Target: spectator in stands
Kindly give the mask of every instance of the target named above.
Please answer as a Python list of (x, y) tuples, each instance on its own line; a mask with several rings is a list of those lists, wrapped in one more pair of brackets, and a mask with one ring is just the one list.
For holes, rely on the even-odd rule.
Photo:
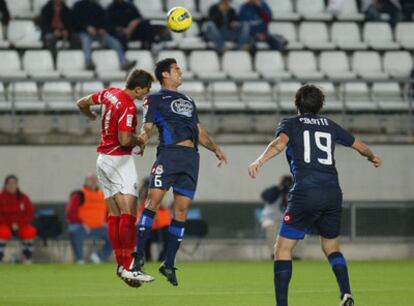
[(101, 240), (105, 243), (99, 252), (93, 252), (90, 257), (91, 261), (95, 263), (99, 263), (106, 260), (111, 255), (112, 250), (108, 236), (106, 222), (107, 214), (107, 210), (103, 192), (99, 189), (97, 177), (93, 173), (86, 176), (83, 188), (72, 193), (66, 207), (66, 215), (68, 226), (68, 230), (76, 263), (84, 263), (83, 250), (83, 244), (84, 240)]
[(86, 64), (88, 69), (93, 69), (94, 67), (92, 61), (92, 48), (91, 46), (93, 41), (98, 41), (104, 46), (109, 48), (115, 50), (118, 56), (122, 69), (128, 70), (135, 65), (136, 61), (129, 61), (125, 58), (125, 54), (123, 49), (121, 43), (107, 32), (108, 24), (105, 10), (98, 4), (96, 0), (81, 0), (76, 2), (73, 8), (74, 19), (76, 23), (75, 26), (79, 36), (84, 54), (85, 54)]
[(62, 41), (62, 47), (67, 48), (70, 46), (70, 34), (73, 29), (74, 25), (71, 11), (65, 3), (61, 0), (49, 0), (43, 7), (41, 11), (40, 20), (41, 25), (42, 39), (45, 47), (51, 50), (54, 56), (56, 56), (56, 45), (58, 41)]
[(23, 247), (22, 252), (24, 263), (31, 263), (33, 241), (36, 236), (36, 230), (30, 223), (32, 222), (34, 213), (33, 207), (31, 201), (28, 196), (19, 189), (18, 184), (18, 178), (14, 175), (10, 175), (5, 178), (4, 187), (0, 195), (0, 262), (3, 260), (6, 243), (14, 235), (18, 237), (22, 240)]
[[(171, 222), (171, 215), (172, 213), (170, 208), (163, 207), (162, 204), (158, 210), (157, 210), (152, 228), (152, 232), (150, 237), (146, 245), (145, 254), (146, 261), (152, 260), (151, 249), (151, 244), (157, 242), (161, 244), (161, 248), (158, 257), (157, 261), (164, 261), (167, 248), (168, 236), (168, 228)], [(138, 221), (145, 207), (145, 201), (147, 197), (149, 184), (149, 178), (145, 178), (142, 182), (139, 192), (139, 201), (137, 219)]]
[(220, 0), (217, 4), (213, 5), (209, 8), (208, 20), (204, 26), (204, 32), (208, 40), (213, 42), (217, 51), (222, 52), (226, 51), (225, 42), (229, 41), (237, 43), (237, 49), (250, 50), (251, 40), (250, 31), (248, 23), (239, 22), (235, 9), (230, 6), (231, 0)]
[(401, 20), (402, 14), (401, 9), (401, 5), (399, 0), (364, 0), (363, 5), (363, 10), (365, 13), (367, 21), (382, 21), (381, 14), (388, 14), (390, 18), (389, 21), (392, 26), (395, 26), (397, 22)]
[(132, 3), (122, 0), (115, 0), (107, 7), (107, 13), (109, 21), (111, 33), (120, 40), (125, 50), (127, 47), (128, 41), (135, 40), (141, 41), (144, 49), (151, 49), (152, 44), (155, 36), (154, 29), (149, 20), (144, 19), (136, 6)]
[(276, 34), (270, 34), (268, 31), (268, 25), (272, 18), (272, 12), (265, 0), (248, 0), (240, 7), (240, 21), (249, 23), (250, 28), (250, 32), (252, 36), (255, 41), (263, 41), (267, 42), (270, 48), (276, 50), (280, 50), (284, 49), (288, 42), (283, 36)]

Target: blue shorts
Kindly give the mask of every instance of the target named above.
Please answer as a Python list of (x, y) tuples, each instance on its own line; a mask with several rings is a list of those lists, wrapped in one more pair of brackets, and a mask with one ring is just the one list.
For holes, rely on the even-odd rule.
[(168, 145), (157, 148), (157, 159), (152, 168), (150, 176), (150, 188), (158, 188), (168, 190), (171, 186), (174, 192), (186, 196), (191, 199), (193, 199), (195, 194), (197, 184), (199, 169), (199, 152), (194, 148), (175, 145)]
[(283, 217), (279, 231), (279, 235), (288, 239), (299, 240), (303, 239), (307, 233), (312, 234), (317, 234), (325, 238), (330, 239), (338, 237), (340, 233), (342, 206), (342, 191), (338, 188), (315, 188), (303, 190), (296, 190), (289, 193), (287, 209)]

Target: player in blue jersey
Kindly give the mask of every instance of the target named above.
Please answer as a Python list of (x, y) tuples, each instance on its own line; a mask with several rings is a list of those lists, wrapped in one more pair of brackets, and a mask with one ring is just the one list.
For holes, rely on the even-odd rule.
[(337, 143), (354, 149), (364, 156), (376, 167), (381, 166), (381, 160), (362, 142), (356, 139), (352, 135), (330, 119), (318, 115), (323, 106), (325, 97), (322, 91), (314, 85), (305, 85), (296, 92), (295, 103), (298, 112), (297, 116), (282, 120), (276, 131), (275, 139), (268, 145), (266, 149), (248, 168), (249, 175), (254, 179), (265, 162), (282, 152), (286, 147), (286, 154), (294, 179), (294, 184), (289, 193), (288, 204), (275, 245), (274, 280), (277, 306), (288, 306), (288, 287), (292, 272), (292, 251), (299, 240), (303, 239), (306, 233), (316, 233), (320, 235), (322, 249), (330, 263), (337, 280), (340, 290), (341, 306), (353, 306), (354, 302), (351, 293), (346, 261), (340, 250), (339, 240), (341, 216), (342, 194), (338, 181), (338, 175), (335, 167), (334, 148)]
[(159, 137), (159, 144), (157, 150), (157, 157), (151, 171), (149, 191), (144, 210), (138, 224), (138, 235), (137, 244), (131, 271), (140, 279), (143, 274), (142, 269), (146, 241), (151, 233), (151, 228), (155, 214), (167, 190), (172, 187), (174, 195), (173, 218), (168, 230), (169, 235), (165, 260), (159, 270), (174, 287), (178, 285), (175, 270), (175, 258), (184, 234), (187, 212), (195, 194), (199, 168), (199, 162), (198, 143), (214, 153), (218, 160), (218, 166), (228, 162), (222, 150), (213, 141), (199, 122), (196, 106), (192, 98), (177, 91), (182, 82), (182, 73), (174, 58), (168, 58), (160, 61), (156, 65), (155, 74), (162, 88), (158, 93), (150, 94), (144, 102), (144, 122), (140, 136), (146, 143), (152, 134), (154, 126), (158, 127)]

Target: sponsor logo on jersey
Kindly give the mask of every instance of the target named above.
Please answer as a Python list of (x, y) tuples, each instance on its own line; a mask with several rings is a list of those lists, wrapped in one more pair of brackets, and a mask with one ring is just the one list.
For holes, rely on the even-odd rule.
[(174, 113), (188, 117), (192, 117), (192, 114), (194, 109), (192, 104), (190, 101), (180, 98), (179, 99), (173, 100), (171, 103), (171, 109)]
[(163, 167), (163, 165), (158, 165), (155, 169), (155, 173), (156, 175), (160, 175), (164, 172)]
[(104, 98), (106, 99), (117, 108), (119, 108), (119, 107), (121, 103), (116, 96), (111, 93), (108, 91), (107, 90), (104, 94)]
[(130, 114), (128, 114), (127, 117), (126, 124), (128, 127), (132, 127), (133, 121), (133, 119), (134, 115)]
[(283, 223), (290, 224), (292, 221), (291, 217), (289, 213), (285, 213), (284, 216), (283, 221), (285, 222)]

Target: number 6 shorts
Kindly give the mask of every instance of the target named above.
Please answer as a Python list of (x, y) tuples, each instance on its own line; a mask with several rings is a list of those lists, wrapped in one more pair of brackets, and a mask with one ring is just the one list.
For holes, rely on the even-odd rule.
[(138, 176), (132, 155), (107, 155), (102, 153), (98, 155), (96, 167), (97, 176), (104, 193), (105, 199), (113, 196), (118, 193), (132, 195), (138, 197)]
[(167, 190), (171, 187), (173, 188), (173, 192), (183, 195), (193, 200), (195, 193), (197, 184), (199, 168), (199, 152), (194, 148), (175, 145), (169, 145), (167, 146), (159, 147), (157, 151), (157, 159), (152, 168), (150, 176), (150, 188), (158, 188)]

